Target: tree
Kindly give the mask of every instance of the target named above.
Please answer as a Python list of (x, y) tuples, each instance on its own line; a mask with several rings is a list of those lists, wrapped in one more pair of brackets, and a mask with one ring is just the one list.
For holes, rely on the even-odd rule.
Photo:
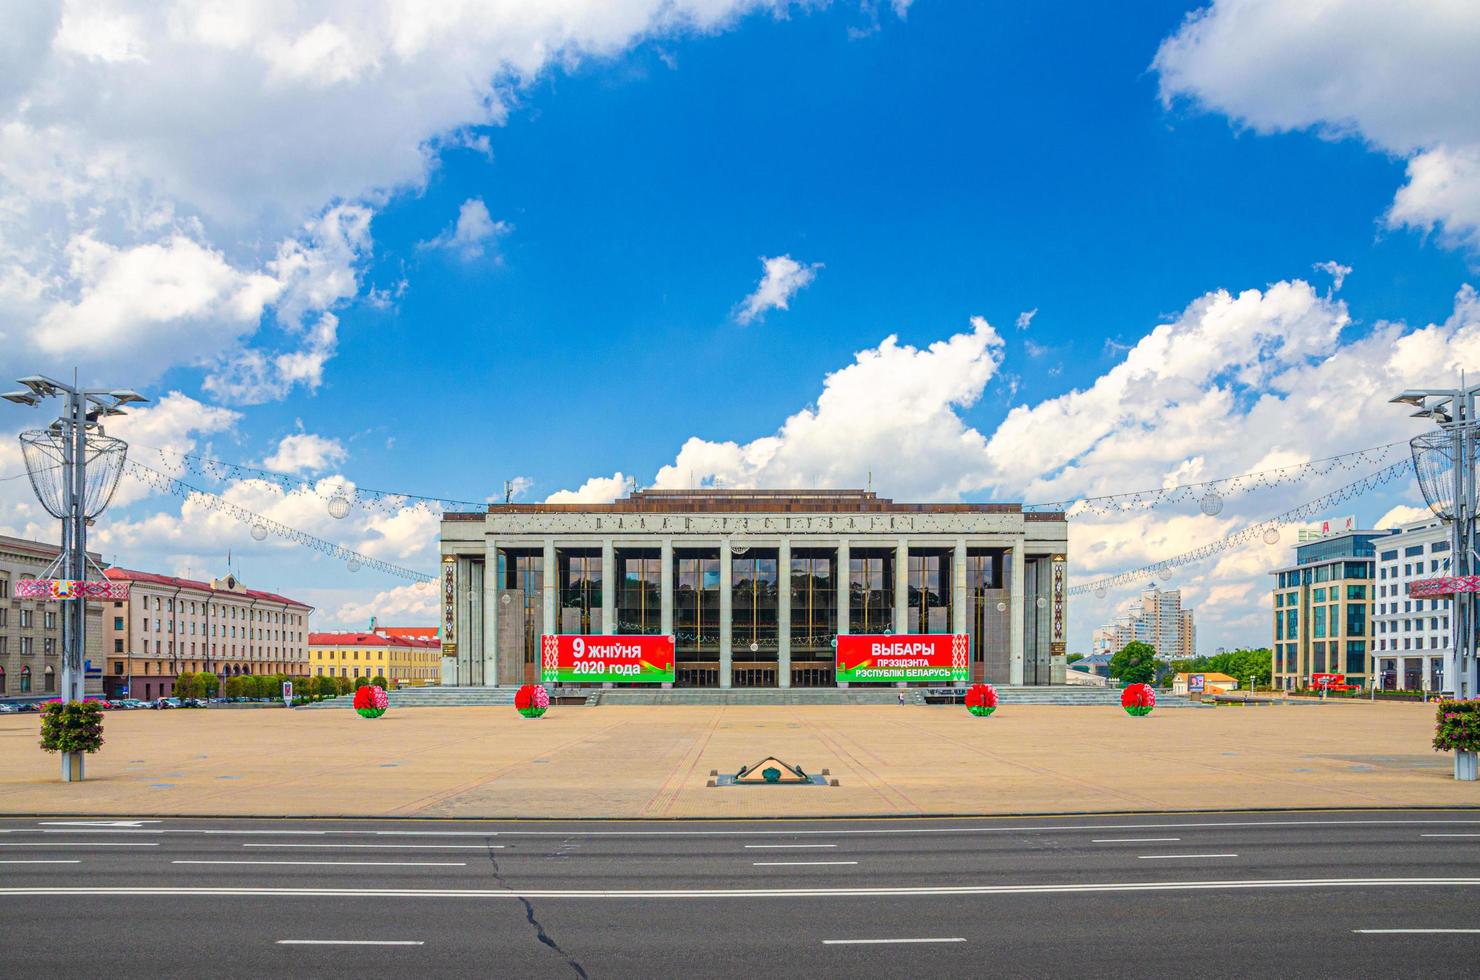
[(240, 675), (234, 675), (226, 679), (224, 686), (224, 696), (235, 698), (247, 696), (247, 685), (248, 677)]
[(1111, 677), (1119, 679), (1123, 684), (1148, 683), (1155, 679), (1157, 668), (1154, 649), (1151, 645), (1137, 641), (1130, 642), (1111, 658), (1109, 665), (1109, 673)]
[(356, 677), (353, 681), (353, 689), (356, 690), (364, 686), (368, 686), (370, 682), (368, 678), (364, 677)]
[(386, 677), (382, 675), (378, 675), (372, 679), (371, 683), (382, 688), (384, 690), (388, 690), (389, 686)]
[(201, 691), (200, 697), (208, 698), (215, 697), (218, 692), (220, 684), (220, 679), (215, 673), (207, 671), (197, 674), (196, 677), (200, 683)]
[(173, 685), (173, 696), (183, 699), (200, 697), (201, 684), (196, 673), (183, 672), (177, 675)]
[(1085, 655), (1081, 653), (1071, 653), (1067, 655), (1066, 664), (1071, 664), (1080, 660), (1085, 659)]
[(337, 693), (341, 695), (350, 693), (354, 688), (348, 677), (341, 676), (336, 679), (337, 689)]

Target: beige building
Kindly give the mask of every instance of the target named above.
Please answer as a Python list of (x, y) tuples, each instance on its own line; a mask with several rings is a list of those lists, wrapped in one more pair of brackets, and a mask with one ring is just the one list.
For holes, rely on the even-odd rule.
[[(59, 553), (57, 546), (0, 535), (0, 698), (29, 698), (59, 693), (62, 664), (62, 646), (61, 615), (66, 603), (14, 598), (15, 582), (42, 577)], [(103, 688), (99, 653), (102, 648), (100, 603), (89, 603), (85, 663), (85, 694), (101, 693)]]
[(1272, 671), (1275, 686), (1289, 689), (1313, 687), (1313, 674), (1339, 675), (1343, 684), (1362, 687), (1368, 686), (1374, 633), (1373, 618), (1377, 547), (1388, 547), (1389, 531), (1362, 530), (1332, 535), (1296, 546), (1296, 564), (1274, 571)]
[(206, 582), (112, 567), (105, 573), (110, 580), (130, 582), (130, 598), (113, 603), (108, 613), (105, 685), (110, 695), (149, 699), (171, 694), (174, 680), (182, 672), (211, 672), (223, 677), (244, 674), (308, 674), (309, 605), (277, 594), (247, 588), (232, 575)]
[(1131, 642), (1142, 642), (1151, 645), (1160, 659), (1171, 660), (1190, 659), (1196, 656), (1196, 632), (1193, 610), (1182, 606), (1181, 590), (1161, 590), (1150, 584), (1141, 596), (1126, 603), (1119, 615), (1111, 622), (1092, 631), (1094, 653), (1115, 654)]
[(441, 526), (443, 683), (447, 685), (513, 684), (540, 681), (545, 640), (557, 645), (560, 634), (672, 636), (676, 687), (817, 687), (848, 683), (837, 676), (838, 637), (852, 635), (892, 642), (908, 634), (949, 634), (964, 639), (959, 654), (969, 678), (1018, 685), (1051, 683), (1051, 658), (1063, 653), (1066, 618), (1067, 525), (1061, 512), (1026, 512), (1019, 503), (899, 503), (863, 490), (644, 490), (607, 504), (493, 504), (484, 513), (445, 513)]

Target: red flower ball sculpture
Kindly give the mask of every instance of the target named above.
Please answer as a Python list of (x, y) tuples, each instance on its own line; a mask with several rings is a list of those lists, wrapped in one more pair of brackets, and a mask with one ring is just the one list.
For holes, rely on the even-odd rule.
[(353, 707), (361, 717), (369, 719), (377, 718), (383, 715), (388, 708), (388, 695), (381, 687), (373, 685), (366, 685), (356, 690), (353, 700)]
[(993, 713), (998, 705), (998, 697), (994, 688), (990, 684), (978, 683), (973, 685), (968, 689), (965, 699), (966, 707), (971, 714), (978, 717), (986, 717)]
[(1142, 683), (1135, 683), (1127, 686), (1122, 692), (1121, 705), (1130, 716), (1141, 717), (1147, 715), (1152, 711), (1155, 705), (1155, 692), (1149, 685)]
[(542, 716), (548, 709), (550, 702), (547, 690), (542, 685), (527, 684), (520, 687), (515, 696), (515, 706), (521, 715), (527, 718), (537, 718)]

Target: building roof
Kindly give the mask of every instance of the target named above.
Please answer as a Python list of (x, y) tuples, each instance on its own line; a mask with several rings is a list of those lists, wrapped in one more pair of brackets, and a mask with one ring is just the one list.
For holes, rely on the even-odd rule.
[[(314, 607), (302, 602), (269, 592), (245, 588), (233, 589), (217, 588), (213, 582), (207, 582), (135, 570), (114, 567), (106, 570), (105, 574), (109, 580), (160, 586), (206, 593), (216, 597), (225, 596), (243, 598), (278, 603), (311, 611)], [(229, 575), (227, 582), (240, 583)]]
[(1206, 682), (1222, 682), (1237, 683), (1238, 679), (1226, 674), (1217, 672), (1197, 671), (1191, 672), (1180, 672), (1175, 675), (1174, 680), (1183, 681), (1195, 674), (1201, 674)]
[[(1063, 512), (1024, 512), (1021, 503), (898, 503), (869, 491), (856, 489), (822, 490), (699, 489), (695, 490), (637, 490), (625, 498), (606, 503), (569, 503), (489, 504), (488, 513), (868, 513), (1022, 513), (1026, 521), (1062, 521)], [(450, 521), (477, 521), (483, 518), (483, 512), (447, 512), (442, 519)]]
[(402, 637), (416, 639), (429, 640), (438, 639), (439, 626), (413, 626), (401, 627), (376, 625), (374, 632), (385, 636)]
[(310, 632), (308, 640), (309, 646), (358, 647), (396, 647), (422, 649), (440, 649), (440, 641), (362, 632)]
[[(55, 558), (61, 550), (58, 545), (5, 535), (0, 535), (0, 552), (7, 552), (27, 554), (42, 558), (49, 559)], [(89, 550), (88, 555), (96, 562), (101, 562), (101, 556), (97, 553)]]

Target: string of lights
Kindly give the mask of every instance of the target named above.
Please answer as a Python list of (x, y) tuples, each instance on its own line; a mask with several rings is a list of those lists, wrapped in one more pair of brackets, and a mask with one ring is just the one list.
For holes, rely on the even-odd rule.
[(1272, 546), (1280, 543), (1282, 526), (1312, 518), (1336, 505), (1359, 497), (1397, 479), (1411, 475), (1411, 464), (1404, 460), (1389, 465), (1360, 479), (1273, 517), (1251, 525), (1233, 534), (1172, 558), (1112, 576), (1069, 587), (1066, 593), (1071, 596), (1093, 593), (1097, 598), (1104, 598), (1110, 588), (1149, 579), (1169, 579), (1171, 570), (1195, 563), (1240, 545), (1259, 539)]
[(1336, 472), (1358, 471), (1373, 466), (1385, 464), (1400, 446), (1406, 458), (1408, 444), (1405, 440), (1297, 464), (1206, 481), (1152, 489), (1089, 497), (1072, 498), (1055, 502), (1024, 505), (1024, 511), (1061, 511), (1071, 518), (1087, 515), (1108, 516), (1186, 502), (1195, 502), (1204, 515), (1215, 516), (1223, 510), (1225, 498), (1255, 491), (1298, 484)]
[(170, 473), (191, 473), (201, 478), (224, 482), (232, 480), (255, 480), (272, 484), (285, 493), (302, 492), (313, 493), (325, 499), (331, 516), (341, 520), (356, 506), (392, 512), (408, 507), (420, 506), (445, 512), (467, 511), (478, 512), (486, 509), (488, 503), (422, 495), (407, 492), (351, 486), (341, 479), (314, 480), (304, 476), (221, 460), (196, 454), (130, 444), (134, 455), (148, 454), (155, 459), (160, 470)]
[(417, 583), (432, 584), (433, 576), (402, 567), (352, 550), (286, 525), (249, 510), (206, 490), (193, 486), (132, 459), (126, 459), (125, 470), (129, 476), (152, 489), (172, 494), (183, 499), (193, 499), (212, 510), (233, 517), (249, 527), (252, 538), (259, 541), (275, 536), (307, 548), (332, 559), (344, 562), (346, 570), (352, 573), (364, 567)]

